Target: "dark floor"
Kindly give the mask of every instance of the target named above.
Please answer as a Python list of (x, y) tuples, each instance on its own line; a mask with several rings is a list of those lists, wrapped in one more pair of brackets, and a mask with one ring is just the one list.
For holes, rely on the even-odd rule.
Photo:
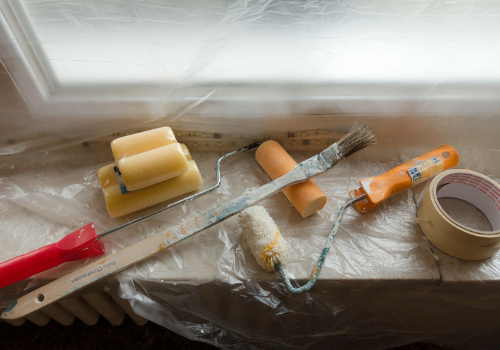
[[(95, 326), (88, 326), (77, 319), (71, 326), (63, 326), (53, 321), (44, 327), (37, 326), (28, 321), (20, 327), (14, 327), (4, 322), (0, 323), (0, 331), (1, 349), (17, 350), (22, 349), (38, 349), (42, 350), (49, 349), (63, 349), (67, 350), (76, 349), (86, 350), (103, 349), (109, 350), (118, 349), (167, 349), (171, 350), (190, 349), (194, 350), (217, 349), (213, 346), (198, 342), (194, 342), (167, 330), (151, 322), (141, 327), (136, 325), (130, 318), (126, 317), (122, 325), (118, 326), (112, 326), (105, 320), (101, 318)], [(392, 350), (446, 350), (446, 348), (435, 345), (417, 343), (395, 348)]]

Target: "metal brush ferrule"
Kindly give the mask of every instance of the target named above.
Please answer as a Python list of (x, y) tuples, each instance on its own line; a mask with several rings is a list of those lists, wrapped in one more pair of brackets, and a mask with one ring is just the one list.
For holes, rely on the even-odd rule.
[(329, 169), (336, 165), (343, 157), (339, 150), (337, 143), (334, 143), (319, 154), (319, 157), (325, 165), (327, 169)]

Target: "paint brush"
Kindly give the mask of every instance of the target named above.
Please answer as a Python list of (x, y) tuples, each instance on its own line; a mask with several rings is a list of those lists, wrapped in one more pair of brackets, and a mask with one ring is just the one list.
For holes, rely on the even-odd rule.
[(350, 155), (374, 143), (375, 139), (369, 128), (363, 125), (356, 124), (339, 142), (333, 144), (319, 154), (312, 157), (295, 166), (290, 172), (279, 178), (244, 194), (230, 201), (174, 227), (166, 232), (156, 234), (113, 254), (90, 264), (23, 296), (7, 308), (1, 316), (5, 319), (17, 319), (73, 294), (100, 280), (157, 254), (163, 250), (176, 244), (230, 217), (291, 185), (303, 182), (330, 169)]

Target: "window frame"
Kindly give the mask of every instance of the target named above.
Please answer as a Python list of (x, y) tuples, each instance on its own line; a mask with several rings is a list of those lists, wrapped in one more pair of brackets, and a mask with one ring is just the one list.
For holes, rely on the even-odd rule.
[(350, 116), (354, 117), (381, 116), (399, 116), (412, 115), (428, 117), (456, 115), (472, 116), (497, 114), (500, 84), (483, 81), (472, 81), (463, 85), (451, 83), (421, 84), (411, 82), (405, 85), (400, 83), (375, 85), (351, 82), (334, 91), (320, 85), (278, 85), (266, 87), (265, 94), (260, 93), (259, 86), (252, 86), (241, 89), (222, 86), (179, 86), (159, 90), (153, 86), (136, 89), (128, 87), (94, 87), (90, 89), (76, 86), (70, 90), (59, 89), (51, 76), (50, 69), (39, 58), (40, 52), (32, 44), (33, 36), (23, 23), (29, 23), (22, 4), (11, 0), (0, 0), (0, 63), (4, 64), (33, 116), (44, 121), (67, 120), (68, 117), (79, 116), (90, 122), (107, 118), (137, 118), (142, 119), (166, 117), (176, 118), (188, 112), (196, 116), (207, 117), (236, 118), (303, 116)]

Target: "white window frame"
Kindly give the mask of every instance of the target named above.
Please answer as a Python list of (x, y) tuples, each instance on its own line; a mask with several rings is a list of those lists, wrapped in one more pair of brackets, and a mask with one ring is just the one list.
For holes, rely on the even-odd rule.
[(497, 114), (499, 85), (486, 82), (474, 82), (466, 86), (439, 84), (435, 86), (392, 86), (383, 85), (384, 90), (382, 94), (377, 86), (356, 85), (338, 93), (333, 93), (320, 87), (309, 91), (307, 86), (288, 86), (286, 92), (278, 87), (270, 87), (265, 95), (258, 94), (258, 88), (246, 88), (243, 92), (233, 88), (217, 87), (212, 90), (200, 87), (190, 87), (185, 94), (181, 87), (172, 95), (163, 95), (153, 88), (129, 89), (97, 89), (88, 90), (76, 88), (70, 91), (61, 90), (51, 83), (50, 75), (37, 58), (37, 54), (30, 43), (30, 33), (26, 33), (21, 24), (26, 18), (21, 5), (16, 5), (8, 0), (0, 0), (0, 59), (7, 69), (34, 117), (46, 120), (56, 120), (80, 113), (89, 121), (108, 117), (123, 118), (178, 116), (201, 104), (195, 111), (197, 115), (224, 117), (252, 116), (269, 117), (276, 110), (281, 116), (292, 115), (299, 115), (386, 116), (418, 115), (422, 116), (457, 115), (470, 116)]
[(100, 119), (112, 117), (131, 118), (151, 117), (151, 108), (169, 103), (174, 109), (169, 114), (178, 116), (195, 107), (207, 99), (213, 92), (207, 94), (204, 90), (198, 94), (194, 90), (194, 96), (187, 96), (180, 98), (173, 96), (158, 96), (158, 92), (147, 88), (141, 89), (140, 95), (137, 91), (121, 91), (117, 92), (110, 89), (92, 89), (92, 91), (77, 88), (70, 91), (59, 90), (51, 82), (50, 75), (37, 58), (37, 53), (29, 43), (31, 39), (20, 23), (28, 20), (21, 5), (14, 5), (8, 0), (0, 0), (0, 64), (4, 64), (13, 81), (34, 117), (46, 121), (53, 121), (62, 120), (70, 116), (76, 111), (84, 111), (86, 120), (90, 122), (94, 119)]

